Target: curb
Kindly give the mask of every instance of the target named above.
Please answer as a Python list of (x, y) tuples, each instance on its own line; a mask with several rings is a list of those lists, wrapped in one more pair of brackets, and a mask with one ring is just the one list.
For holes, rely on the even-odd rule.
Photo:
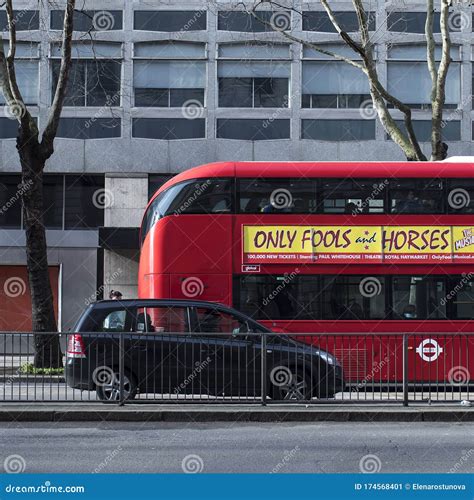
[(429, 422), (474, 422), (474, 412), (469, 410), (418, 409), (398, 410), (375, 409), (350, 411), (338, 409), (333, 410), (321, 409), (308, 410), (304, 409), (216, 409), (210, 408), (205, 410), (180, 408), (176, 409), (129, 409), (125, 408), (109, 409), (33, 409), (29, 408), (22, 409), (0, 409), (0, 422), (98, 422), (102, 421), (117, 422), (177, 422), (181, 423), (222, 422), (259, 422), (263, 423), (288, 422), (416, 422), (424, 421)]

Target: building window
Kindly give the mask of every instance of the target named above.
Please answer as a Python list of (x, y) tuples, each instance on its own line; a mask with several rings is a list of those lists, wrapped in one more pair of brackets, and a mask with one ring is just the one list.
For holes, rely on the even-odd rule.
[(18, 136), (18, 132), (19, 124), (17, 120), (8, 118), (0, 117), (0, 139), (13, 139)]
[(291, 28), (291, 12), (283, 10), (281, 11), (260, 11), (256, 12), (256, 17), (250, 13), (235, 11), (218, 11), (218, 30), (240, 32), (269, 32), (281, 29), (283, 26)]
[(137, 30), (172, 32), (202, 31), (207, 29), (207, 11), (143, 11), (134, 11), (134, 29)]
[[(418, 33), (422, 34), (425, 33), (426, 12), (389, 12), (387, 15), (387, 26), (389, 31), (405, 33)], [(434, 33), (440, 33), (440, 13), (434, 13), (433, 30)]]
[(371, 99), (367, 77), (361, 70), (344, 62), (334, 61), (303, 61), (302, 102), (302, 108), (358, 108), (362, 103)]
[(219, 49), (218, 75), (219, 95), (219, 107), (246, 107), (251, 108), (274, 107), (289, 107), (290, 62), (282, 62), (290, 57), (288, 45), (282, 45), (271, 46), (264, 44), (234, 44), (226, 45), (222, 44)]
[[(15, 27), (16, 31), (31, 31), (39, 29), (39, 12), (36, 10), (13, 10), (13, 23)], [(0, 30), (7, 33), (9, 29), (7, 15), (5, 9), (0, 12)]]
[(21, 212), (22, 203), (21, 200), (21, 175), (0, 175), (0, 227), (11, 229), (20, 229), (22, 217)]
[(205, 119), (193, 119), (195, 120), (180, 118), (133, 118), (133, 137), (138, 138), (152, 139), (169, 140), (190, 139), (205, 138)]
[[(313, 31), (329, 33), (337, 33), (326, 11), (307, 11), (302, 13), (303, 27), (303, 31)], [(356, 12), (352, 11), (334, 11), (334, 15), (345, 32), (359, 32), (359, 25)], [(375, 12), (366, 12), (368, 26), (370, 31), (375, 31)]]
[(121, 137), (121, 120), (117, 118), (60, 118), (57, 137), (62, 138), (86, 140), (87, 139), (94, 139), (117, 138)]
[[(73, 59), (69, 76), (64, 103), (65, 106), (83, 107), (90, 106), (120, 106), (121, 74), (121, 44), (103, 44), (97, 43), (91, 44), (74, 44), (72, 55)], [(52, 98), (53, 100), (59, 76), (60, 62), (60, 47), (53, 45), (52, 50)]]
[(104, 225), (104, 210), (97, 201), (103, 198), (99, 195), (104, 191), (104, 176), (91, 176), (87, 175), (81, 176), (67, 175), (65, 179), (65, 229), (95, 229)]
[(64, 180), (64, 176), (60, 175), (43, 175), (43, 221), (45, 226), (49, 229), (63, 229), (63, 218)]
[(301, 135), (302, 139), (308, 139), (324, 141), (348, 141), (375, 140), (375, 120), (323, 119), (302, 119), (302, 130)]
[[(79, 32), (100, 31), (123, 30), (123, 15), (122, 11), (116, 10), (82, 10), (76, 9), (74, 12), (74, 31)], [(64, 14), (64, 10), (52, 10), (50, 25), (52, 30), (63, 30)]]
[[(134, 79), (135, 107), (181, 107), (189, 101), (204, 107), (205, 103), (206, 71), (206, 62), (192, 59), (205, 57), (205, 44), (173, 42), (175, 43), (144, 43), (135, 45)], [(170, 58), (175, 58), (183, 60), (170, 60)], [(156, 58), (161, 60), (154, 60), (149, 58)]]
[[(461, 132), (460, 121), (449, 121), (445, 120), (441, 129), (441, 135), (444, 141), (457, 141), (461, 140)], [(431, 129), (432, 125), (430, 120), (414, 120), (412, 123), (417, 138), (419, 142), (431, 142)], [(396, 122), (403, 131), (407, 133), (405, 128), (404, 121), (400, 120), (396, 120)]]
[[(38, 102), (38, 91), (39, 85), (38, 81), (39, 67), (38, 43), (18, 42), (17, 41), (15, 67), (17, 82), (24, 101), (26, 105), (36, 105)], [(0, 92), (0, 104), (5, 104), (5, 99), (2, 92)], [(4, 53), (7, 54), (8, 50), (8, 43), (4, 41)]]
[(268, 119), (217, 119), (217, 138), (256, 141), (267, 140), (290, 139), (290, 120), (282, 119), (277, 119), (272, 121)]

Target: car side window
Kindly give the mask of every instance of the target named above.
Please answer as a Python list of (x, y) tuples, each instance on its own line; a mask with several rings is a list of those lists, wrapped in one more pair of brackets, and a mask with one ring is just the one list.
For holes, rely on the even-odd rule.
[(149, 307), (142, 307), (137, 309), (137, 313), (135, 331), (142, 333), (189, 333), (188, 312), (186, 307), (180, 307), (153, 306)]
[(211, 334), (216, 333), (234, 335), (248, 333), (248, 326), (247, 322), (229, 313), (210, 308), (196, 308), (197, 324), (198, 331), (204, 334)]
[(122, 310), (118, 310), (108, 313), (98, 325), (96, 331), (101, 332), (121, 332), (125, 331), (126, 315), (126, 310), (124, 309)]

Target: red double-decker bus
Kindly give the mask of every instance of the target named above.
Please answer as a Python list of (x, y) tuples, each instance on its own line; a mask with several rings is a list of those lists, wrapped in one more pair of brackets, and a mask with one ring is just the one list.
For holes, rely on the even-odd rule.
[[(424, 381), (445, 379), (452, 368), (461, 367), (472, 375), (474, 354), (456, 342), (456, 334), (474, 331), (474, 165), (470, 163), (338, 162), (223, 162), (193, 168), (174, 177), (160, 188), (149, 203), (142, 223), (139, 280), (139, 298), (193, 298), (218, 302), (235, 307), (280, 333), (365, 334), (364, 347), (357, 340), (333, 341), (332, 348), (337, 357), (345, 358), (346, 378), (359, 380), (368, 374), (360, 372), (363, 351), (374, 349), (369, 336), (390, 332), (415, 334), (408, 351), (421, 368), (416, 378)], [(399, 339), (388, 337), (370, 356), (380, 364), (378, 377), (386, 381), (399, 381), (402, 369), (390, 357)]]

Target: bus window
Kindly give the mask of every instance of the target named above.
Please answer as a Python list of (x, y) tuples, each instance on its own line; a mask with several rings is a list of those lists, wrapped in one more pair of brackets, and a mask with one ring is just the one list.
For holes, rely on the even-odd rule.
[(367, 290), (371, 293), (364, 294), (364, 277), (360, 276), (323, 276), (321, 293), (323, 304), (323, 319), (348, 320), (375, 319), (384, 319), (386, 315), (385, 310), (385, 278), (380, 275), (373, 279), (377, 281), (376, 295), (371, 292), (374, 290)]
[(447, 208), (449, 213), (464, 214), (472, 214), (474, 211), (474, 180), (470, 179), (449, 179), (447, 182), (447, 196), (448, 204)]
[(446, 290), (444, 278), (426, 277), (398, 277), (392, 279), (392, 290), (393, 304), (392, 311), (393, 319), (405, 319), (409, 320), (420, 319), (446, 319)]
[(444, 208), (443, 203), (443, 181), (439, 179), (432, 179), (428, 180), (422, 179), (406, 179), (402, 180), (392, 180), (390, 183), (390, 213), (405, 214), (434, 213), (432, 214), (443, 213)]
[(315, 211), (316, 203), (315, 181), (306, 179), (291, 180), (293, 179), (254, 179), (250, 180), (244, 179), (239, 181), (239, 209), (241, 213), (310, 213)]
[(291, 273), (278, 276), (241, 276), (238, 280), (238, 287), (235, 307), (257, 320), (276, 320), (293, 319), (297, 320), (316, 319), (320, 317), (319, 307), (318, 276), (295, 276)]
[(385, 193), (388, 182), (385, 180), (373, 179), (323, 179), (321, 182), (321, 203), (318, 212), (339, 214), (346, 213), (355, 215), (359, 213), (384, 213), (384, 205)]
[(453, 305), (453, 319), (459, 319), (472, 320), (474, 317), (474, 281), (471, 276), (467, 275), (468, 276), (459, 277), (459, 279), (453, 278), (450, 284), (450, 290), (453, 290), (453, 293), (447, 296), (451, 301)]

